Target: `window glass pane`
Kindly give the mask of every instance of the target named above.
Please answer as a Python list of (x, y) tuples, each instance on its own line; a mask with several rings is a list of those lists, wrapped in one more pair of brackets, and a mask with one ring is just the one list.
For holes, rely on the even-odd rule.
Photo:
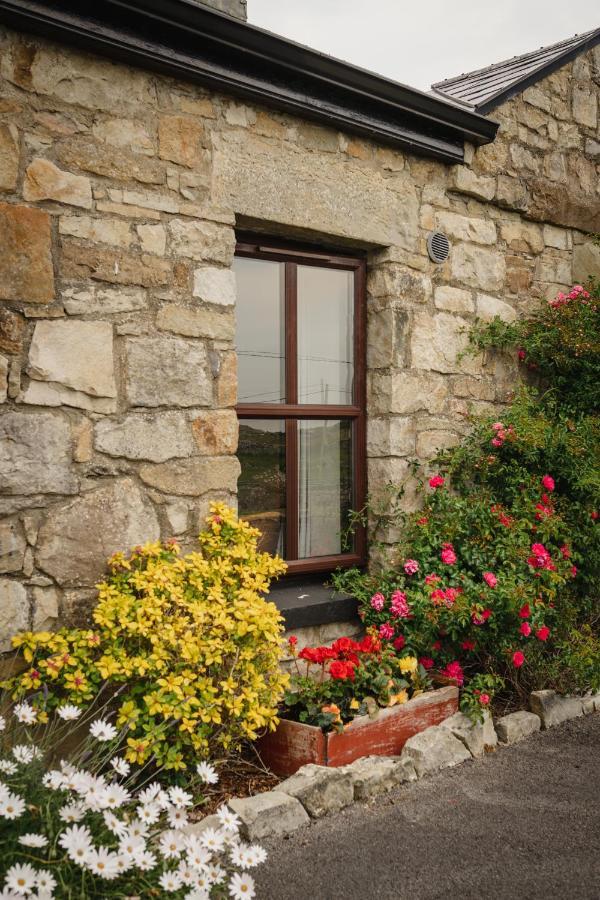
[(243, 403), (272, 403), (285, 402), (285, 268), (284, 263), (236, 257), (234, 263), (237, 285), (236, 328), (236, 346), (238, 357), (238, 402)]
[(342, 533), (348, 526), (349, 512), (352, 506), (352, 423), (347, 420), (305, 421), (298, 421), (298, 453), (299, 479), (298, 492), (299, 514), (299, 558), (313, 557), (349, 552), (352, 548), (342, 543)]
[(298, 402), (316, 404), (353, 404), (353, 340), (354, 272), (308, 266), (298, 266), (297, 273), (298, 367)]
[(266, 420), (240, 419), (238, 458), (241, 466), (241, 473), (238, 483), (238, 494), (239, 514), (262, 532), (263, 536), (260, 546), (262, 550), (285, 556), (285, 526), (286, 504), (285, 479), (285, 422), (278, 419)]

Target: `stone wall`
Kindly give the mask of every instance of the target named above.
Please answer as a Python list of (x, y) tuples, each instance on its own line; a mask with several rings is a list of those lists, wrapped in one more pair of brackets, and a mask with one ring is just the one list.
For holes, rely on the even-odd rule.
[[(368, 442), (370, 486), (375, 489), (406, 474), (409, 456), (427, 460), (437, 448), (454, 444), (465, 430), (468, 410), (489, 411), (504, 400), (516, 374), (512, 360), (456, 360), (474, 316), (516, 316), (535, 297), (571, 284), (573, 252), (585, 246), (597, 212), (598, 134), (589, 97), (585, 114), (580, 96), (584, 88), (597, 102), (598, 55), (590, 54), (564, 70), (570, 107), (552, 138), (548, 124), (532, 127), (540, 107), (521, 97), (499, 110), (503, 125), (497, 145), (469, 153), (469, 165), (452, 168), (188, 85), (2, 30), (0, 43), (0, 395), (4, 405), (0, 417), (0, 647), (6, 648), (9, 633), (24, 626), (47, 627), (85, 617), (109, 553), (149, 539), (177, 535), (189, 548), (212, 498), (234, 502), (237, 478), (236, 367), (234, 348), (235, 284), (231, 269), (236, 226), (368, 252)], [(542, 210), (538, 184), (553, 153), (565, 157), (563, 192), (571, 195), (570, 206), (558, 216), (555, 203)], [(426, 236), (434, 228), (444, 229), (453, 244), (448, 263), (436, 267), (426, 256)], [(570, 183), (587, 175), (588, 201)], [(561, 81), (554, 76), (536, 87), (541, 97)], [(508, 184), (516, 197), (518, 186), (530, 201), (508, 201)]]

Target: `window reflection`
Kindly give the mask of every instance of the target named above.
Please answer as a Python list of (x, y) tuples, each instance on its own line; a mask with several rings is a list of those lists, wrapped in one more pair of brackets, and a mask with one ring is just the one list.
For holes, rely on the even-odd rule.
[(248, 420), (240, 420), (238, 457), (241, 465), (241, 473), (238, 484), (239, 514), (262, 532), (260, 549), (284, 556), (286, 551), (285, 544), (286, 493), (285, 486), (285, 423), (281, 420)]
[(237, 286), (236, 331), (236, 346), (238, 358), (238, 399), (240, 403), (285, 403), (285, 268), (283, 263), (236, 257), (234, 264)]

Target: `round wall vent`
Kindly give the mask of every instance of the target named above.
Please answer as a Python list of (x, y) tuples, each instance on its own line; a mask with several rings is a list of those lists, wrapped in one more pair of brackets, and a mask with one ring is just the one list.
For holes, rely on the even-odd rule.
[(450, 244), (446, 235), (441, 232), (437, 231), (430, 234), (427, 239), (427, 248), (430, 259), (436, 263), (443, 263), (448, 259), (450, 248)]

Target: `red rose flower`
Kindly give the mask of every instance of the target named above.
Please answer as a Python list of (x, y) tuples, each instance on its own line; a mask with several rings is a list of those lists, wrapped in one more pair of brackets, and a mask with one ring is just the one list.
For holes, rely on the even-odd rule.
[(531, 626), (528, 621), (524, 621), (520, 627), (520, 632), (524, 637), (528, 637), (531, 633)]
[(489, 587), (494, 588), (496, 587), (498, 582), (496, 576), (491, 572), (483, 572), (483, 579)]
[(521, 667), (525, 660), (524, 654), (520, 651), (515, 651), (512, 657), (513, 665), (517, 668)]
[(441, 487), (445, 484), (445, 479), (439, 474), (432, 477), (429, 481), (429, 485), (432, 489), (436, 489)]
[(462, 642), (461, 647), (463, 650), (469, 651), (473, 651), (474, 650), (476, 645), (474, 641), (468, 640), (466, 640)]
[(545, 475), (542, 479), (542, 485), (546, 490), (550, 492), (554, 491), (555, 487), (555, 482), (551, 475)]
[(529, 604), (528, 603), (521, 607), (521, 608), (519, 612), (519, 616), (522, 618), (529, 618), (531, 614), (531, 612)]
[(542, 625), (536, 632), (536, 636), (540, 641), (545, 642), (549, 638), (550, 634), (550, 630), (548, 626)]

